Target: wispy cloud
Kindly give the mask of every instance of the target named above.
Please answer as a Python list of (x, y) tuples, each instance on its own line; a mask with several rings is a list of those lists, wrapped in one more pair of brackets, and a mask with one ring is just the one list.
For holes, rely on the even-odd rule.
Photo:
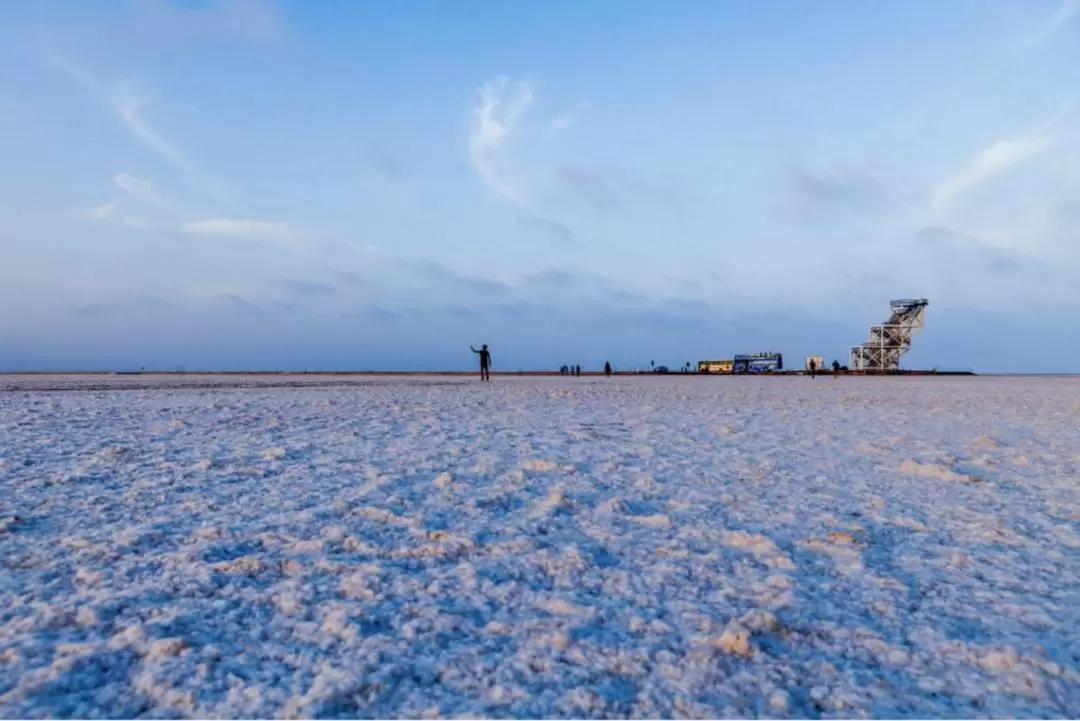
[(150, 103), (150, 97), (135, 93), (130, 81), (120, 83), (109, 90), (105, 90), (103, 85), (89, 68), (61, 54), (51, 47), (46, 47), (46, 56), (51, 64), (71, 77), (87, 91), (99, 99), (104, 101), (129, 132), (142, 144), (179, 166), (186, 167), (187, 161), (177, 148), (165, 139), (161, 135), (146, 118), (143, 111)]
[[(265, 240), (294, 245), (300, 240), (300, 234), (285, 222), (230, 218), (200, 218), (182, 205), (158, 192), (150, 181), (124, 173), (114, 173), (112, 183), (130, 200), (153, 209), (187, 219), (178, 224), (175, 219), (165, 224), (165, 228), (189, 234), (241, 237)], [(123, 82), (107, 90), (88, 68), (61, 55), (49, 47), (46, 52), (50, 62), (74, 79), (97, 99), (107, 105), (134, 139), (177, 167), (190, 173), (194, 171), (186, 156), (160, 133), (145, 114), (151, 98), (136, 92), (130, 82)], [(94, 220), (109, 221), (132, 228), (149, 229), (153, 225), (147, 217), (123, 213), (119, 199), (87, 210), (83, 215)], [(208, 194), (216, 195), (211, 187)]]
[(151, 222), (143, 216), (126, 214), (120, 211), (118, 202), (114, 201), (91, 208), (83, 213), (84, 217), (94, 220), (112, 222), (122, 226), (138, 229), (148, 229), (152, 227)]
[(188, 168), (188, 162), (182, 153), (171, 143), (164, 139), (145, 116), (143, 111), (151, 102), (149, 97), (135, 93), (129, 82), (124, 82), (117, 86), (110, 95), (109, 100), (112, 108), (129, 132), (141, 143), (167, 160), (182, 168)]
[(268, 240), (283, 242), (291, 242), (297, 239), (296, 235), (287, 223), (281, 222), (247, 219), (225, 218), (211, 218), (185, 222), (180, 227), (181, 231), (188, 234), (214, 236), (224, 236)]
[(933, 204), (940, 206), (948, 203), (970, 189), (1022, 162), (1049, 149), (1051, 144), (1046, 137), (1026, 137), (998, 141), (981, 152), (958, 172), (939, 184), (933, 195)]
[(139, 202), (171, 214), (179, 214), (183, 211), (178, 204), (166, 198), (154, 190), (153, 186), (150, 181), (121, 173), (115, 173), (112, 179), (115, 186), (133, 199)]
[(71, 77), (115, 118), (134, 140), (185, 173), (200, 186), (203, 193), (221, 202), (232, 205), (227, 194), (219, 182), (193, 163), (185, 152), (164, 136), (149, 118), (147, 111), (152, 101), (149, 95), (137, 91), (131, 80), (116, 83), (100, 81), (89, 68), (66, 57), (47, 44), (45, 51), (49, 63)]
[(534, 97), (532, 86), (528, 83), (519, 81), (511, 85), (505, 76), (500, 76), (479, 88), (479, 102), (474, 110), (475, 120), (469, 143), (470, 158), (474, 168), (494, 192), (512, 201), (518, 201), (520, 196), (513, 183), (502, 175), (501, 160), (506, 144), (521, 116), (533, 101)]
[(1035, 48), (1045, 43), (1080, 12), (1080, 0), (1062, 0), (1057, 12), (1021, 40), (1018, 49), (1022, 50)]
[[(247, 218), (203, 217), (179, 203), (160, 194), (150, 181), (122, 173), (116, 173), (112, 178), (113, 185), (125, 194), (120, 198), (80, 213), (84, 217), (98, 221), (105, 221), (132, 228), (163, 230), (191, 235), (232, 237), (275, 242), (295, 250), (306, 246), (306, 241), (310, 239), (310, 231), (304, 232), (283, 221), (271, 221)], [(159, 211), (156, 224), (144, 215), (137, 215), (125, 212), (124, 208), (129, 202)]]
[[(479, 102), (474, 110), (475, 120), (469, 139), (469, 154), (474, 169), (483, 179), (490, 190), (520, 210), (519, 223), (523, 228), (557, 246), (578, 246), (578, 237), (566, 224), (551, 218), (536, 208), (532, 199), (511, 179), (506, 171), (504, 159), (505, 149), (521, 118), (534, 99), (533, 86), (525, 81), (512, 83), (504, 76), (499, 76), (479, 88)], [(555, 118), (564, 129), (574, 122), (570, 117)]]
[(1065, 109), (1027, 134), (1014, 138), (997, 141), (982, 151), (958, 171), (941, 182), (935, 189), (932, 196), (932, 204), (936, 207), (940, 207), (953, 201), (963, 194), (974, 188), (1024, 162), (1053, 148), (1053, 140), (1049, 133), (1073, 112), (1070, 107)]
[(86, 67), (57, 52), (50, 44), (45, 46), (45, 55), (47, 62), (73, 79), (88, 93), (96, 94), (100, 93), (100, 86), (94, 74)]
[(109, 220), (116, 216), (118, 206), (118, 202), (112, 202), (93, 207), (84, 214), (89, 218), (99, 220)]
[[(115, 173), (112, 178), (113, 185), (124, 194), (129, 201), (133, 201), (138, 205), (173, 215), (180, 215), (184, 213), (181, 206), (158, 193), (149, 181), (122, 173)], [(133, 228), (148, 229), (154, 224), (143, 215), (134, 215), (124, 212), (122, 198), (92, 208), (82, 214), (87, 218), (102, 221), (111, 221), (121, 225)]]

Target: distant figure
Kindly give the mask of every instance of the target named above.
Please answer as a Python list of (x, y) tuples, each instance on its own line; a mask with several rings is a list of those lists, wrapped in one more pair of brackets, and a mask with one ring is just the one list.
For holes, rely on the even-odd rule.
[(841, 367), (838, 361), (834, 360), (832, 365), (833, 373), (834, 378), (839, 376)]
[(490, 381), (490, 371), (491, 355), (486, 344), (484, 344), (480, 350), (477, 350), (470, 345), (470, 349), (475, 353), (479, 355), (481, 379), (483, 381)]
[(581, 375), (581, 369), (580, 365), (576, 365), (575, 368), (575, 373), (576, 377), (580, 377)]
[(811, 378), (815, 378), (817, 368), (816, 364), (816, 360), (810, 358), (809, 365), (809, 369)]
[(604, 372), (606, 377), (610, 378), (612, 374), (612, 368), (610, 362), (605, 362), (604, 368)]

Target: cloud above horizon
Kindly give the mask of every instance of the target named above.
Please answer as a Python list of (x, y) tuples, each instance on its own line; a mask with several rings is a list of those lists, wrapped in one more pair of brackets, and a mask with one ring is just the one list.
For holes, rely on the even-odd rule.
[(481, 85), (479, 92), (479, 102), (474, 111), (474, 125), (469, 141), (470, 156), (473, 166), (493, 192), (515, 203), (521, 200), (520, 191), (506, 174), (504, 155), (507, 144), (522, 115), (534, 101), (533, 90), (529, 83), (520, 81), (511, 84), (506, 76), (499, 76)]
[[(1035, 0), (1021, 8), (914, 1), (881, 23), (871, 8), (791, 8), (792, 26), (779, 29), (763, 7), (669, 5), (661, 24), (649, 12), (577, 13), (585, 44), (567, 41), (548, 6), (522, 7), (513, 23), (481, 2), (464, 23), (446, 6), (400, 9), (344, 4), (333, 11), (269, 0), (132, 0), (108, 6), (0, 6), (0, 102), (20, 109), (0, 138), (8, 174), (0, 183), (5, 261), (0, 267), (0, 295), (28, 313), (0, 312), (0, 331), (24, 348), (50, 347), (77, 360), (94, 328), (120, 344), (123, 317), (204, 338), (206, 357), (244, 337), (260, 348), (332, 348), (356, 324), (356, 348), (395, 347), (411, 358), (458, 358), (447, 346), (475, 333), (543, 355), (540, 339), (604, 357), (615, 347), (628, 358), (656, 355), (655, 343), (686, 359), (783, 344), (785, 352), (839, 355), (881, 316), (891, 293), (932, 297), (924, 352), (958, 359), (934, 319), (1007, 317), (1008, 328), (1076, 315), (1080, 298), (1071, 281), (1080, 263), (1073, 239), (1080, 224), (1080, 135), (1068, 68), (1080, 59), (1080, 0)], [(904, 115), (903, 108), (921, 108), (946, 75), (951, 93), (939, 112)], [(776, 43), (768, 64), (752, 37)], [(998, 338), (1000, 330), (987, 320), (981, 332)], [(976, 69), (966, 58), (992, 60)]]
[(1052, 132), (1073, 114), (1070, 107), (1061, 111), (1028, 133), (1017, 137), (996, 141), (983, 150), (956, 173), (942, 181), (935, 190), (933, 196), (934, 205), (940, 207), (952, 201), (970, 189), (982, 184), (1022, 163), (1049, 151), (1054, 147)]
[(128, 81), (117, 86), (110, 95), (112, 107), (125, 126), (137, 140), (167, 160), (182, 168), (187, 168), (187, 162), (183, 155), (170, 143), (163, 138), (144, 116), (143, 110), (152, 103), (148, 96), (135, 94)]

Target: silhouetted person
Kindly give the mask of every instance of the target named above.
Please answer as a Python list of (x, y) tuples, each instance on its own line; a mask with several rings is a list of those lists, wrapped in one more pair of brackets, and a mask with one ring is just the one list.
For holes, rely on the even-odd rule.
[(480, 350), (477, 350), (470, 345), (470, 349), (475, 353), (479, 355), (481, 379), (483, 381), (490, 381), (490, 370), (491, 355), (486, 344), (484, 344)]
[(575, 376), (580, 378), (581, 374), (581, 369), (580, 365), (576, 365), (575, 368)]
[(811, 377), (814, 378), (817, 370), (816, 362), (813, 358), (809, 362), (809, 369)]
[(834, 378), (839, 376), (841, 367), (838, 361), (834, 360), (832, 365), (833, 373)]
[(610, 378), (612, 374), (612, 368), (610, 362), (605, 362), (604, 368), (604, 372), (606, 377)]

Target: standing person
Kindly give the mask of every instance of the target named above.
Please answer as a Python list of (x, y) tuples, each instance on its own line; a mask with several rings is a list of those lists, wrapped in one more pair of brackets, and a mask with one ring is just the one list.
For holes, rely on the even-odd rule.
[(834, 378), (838, 377), (840, 372), (840, 364), (838, 361), (834, 360), (832, 365), (833, 373)]
[(580, 377), (581, 375), (581, 369), (580, 365), (576, 365), (575, 368), (575, 373), (576, 377)]
[(817, 367), (815, 359), (810, 359), (809, 364), (809, 369), (811, 378), (815, 377)]
[(470, 345), (470, 349), (475, 353), (479, 355), (481, 379), (483, 381), (490, 381), (490, 371), (491, 356), (487, 344), (483, 344), (481, 350), (477, 350)]
[(610, 378), (612, 374), (612, 368), (610, 362), (605, 362), (604, 368), (604, 372), (606, 377)]

